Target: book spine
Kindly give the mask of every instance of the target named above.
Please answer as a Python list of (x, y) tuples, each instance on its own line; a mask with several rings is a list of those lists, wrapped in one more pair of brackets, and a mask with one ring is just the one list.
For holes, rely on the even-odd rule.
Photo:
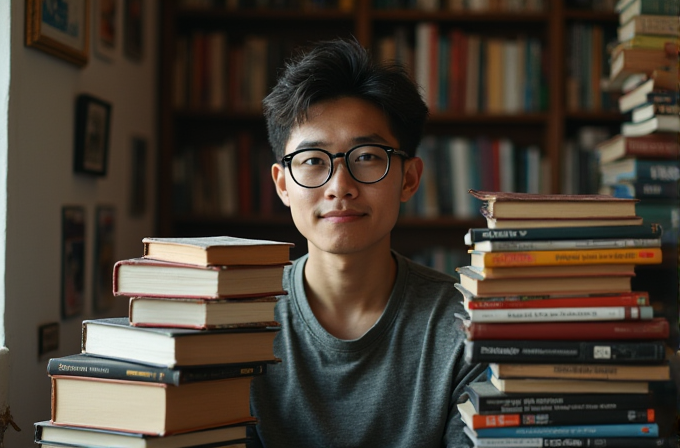
[(603, 249), (633, 247), (656, 247), (660, 246), (660, 239), (590, 239), (588, 240), (565, 240), (543, 241), (496, 241), (490, 242), (490, 252), (511, 251), (526, 251), (549, 250), (572, 249), (594, 249), (596, 248)]
[(655, 161), (637, 160), (636, 180), (641, 181), (677, 181), (680, 177), (680, 169), (676, 161)]
[(669, 328), (668, 321), (662, 318), (658, 318), (650, 321), (576, 322), (551, 323), (541, 322), (521, 324), (513, 323), (471, 323), (466, 330), (469, 340), (543, 340), (547, 339), (569, 341), (606, 340), (659, 340), (667, 338), (669, 334)]
[(585, 362), (591, 363), (620, 363), (624, 364), (652, 362), (662, 362), (665, 357), (665, 349), (663, 341), (636, 342), (598, 341), (559, 341), (525, 340), (518, 341), (506, 340), (465, 340), (465, 358), (469, 363), (500, 362), (579, 363)]
[(469, 311), (470, 319), (473, 323), (482, 322), (551, 322), (576, 321), (634, 320), (651, 319), (653, 312), (652, 307), (619, 307), (612, 307), (554, 308), (502, 309), (482, 309)]
[(642, 438), (638, 437), (632, 438), (614, 437), (600, 438), (575, 438), (571, 437), (563, 438), (492, 438), (476, 439), (475, 448), (501, 448), (505, 447), (510, 448), (551, 447), (596, 447), (619, 448), (676, 448), (676, 445), (672, 444), (671, 440), (666, 438)]
[(563, 411), (577, 412), (603, 410), (640, 409), (653, 408), (655, 404), (651, 395), (647, 394), (541, 394), (532, 395), (522, 394), (518, 396), (509, 395), (501, 396), (478, 397), (474, 404), (477, 412), (481, 414), (512, 413), (546, 412)]
[(580, 411), (576, 412), (568, 411), (558, 411), (534, 413), (499, 414), (476, 414), (472, 416), (473, 429), (479, 429), (505, 427), (539, 426), (546, 425), (562, 425), (581, 424), (585, 422), (596, 425), (605, 424), (644, 423), (653, 423), (655, 419), (655, 409), (621, 409), (613, 410)]
[(137, 365), (133, 368), (110, 362), (108, 358), (89, 357), (81, 360), (71, 359), (53, 358), (49, 360), (47, 368), (48, 375), (74, 376), (137, 381), (141, 382), (160, 383), (179, 385), (180, 377), (179, 371), (175, 371), (167, 368), (142, 365)]
[(644, 306), (649, 305), (648, 295), (631, 293), (615, 296), (572, 298), (557, 298), (530, 300), (486, 300), (482, 299), (466, 301), (466, 306), (470, 309), (514, 309), (531, 308), (594, 307), (625, 306)]
[(584, 250), (542, 251), (510, 252), (486, 253), (482, 255), (484, 259), (484, 265), (488, 267), (537, 266), (592, 264), (657, 264), (661, 262), (661, 250), (657, 248), (648, 248), (642, 249), (633, 248), (629, 249), (606, 249)]
[(654, 423), (643, 424), (639, 423), (631, 423), (627, 424), (591, 425), (555, 426), (533, 427), (520, 427), (490, 428), (477, 430), (477, 436), (481, 438), (490, 437), (496, 438), (501, 437), (577, 437), (583, 435), (605, 437), (658, 437), (658, 425)]
[(577, 227), (553, 229), (546, 228), (526, 229), (499, 229), (499, 230), (483, 228), (470, 229), (469, 233), (470, 237), (470, 243), (478, 242), (487, 240), (494, 241), (533, 240), (584, 239), (625, 238), (647, 238), (649, 239), (660, 238), (662, 230), (658, 225), (653, 225), (634, 226)]
[[(660, 91), (654, 91), (647, 94), (646, 98), (648, 103), (652, 103), (662, 105), (666, 105), (670, 106), (678, 104), (678, 93), (674, 92)], [(675, 153), (677, 156), (677, 143)]]
[(612, 365), (602, 364), (598, 365), (588, 364), (523, 364), (510, 363), (506, 364), (490, 364), (489, 369), (489, 374), (501, 379), (511, 378), (582, 379), (607, 380), (636, 381), (664, 381), (669, 379), (671, 367), (667, 364), (634, 366), (628, 365)]

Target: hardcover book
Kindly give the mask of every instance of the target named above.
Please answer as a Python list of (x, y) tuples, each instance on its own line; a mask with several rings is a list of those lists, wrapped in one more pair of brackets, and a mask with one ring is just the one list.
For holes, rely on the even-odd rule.
[(489, 363), (489, 370), (492, 375), (498, 378), (551, 378), (574, 379), (591, 379), (621, 381), (665, 381), (670, 379), (670, 368), (669, 364), (647, 365), (617, 365), (571, 364), (528, 364), (506, 363)]
[[(631, 277), (635, 275), (635, 265), (631, 264), (623, 264), (619, 265), (615, 264), (599, 264), (597, 265), (573, 265), (551, 266), (531, 266), (509, 267), (485, 267), (481, 268), (473, 266), (463, 266), (458, 269), (470, 271), (470, 276), (474, 278), (483, 279), (537, 278), (546, 277), (591, 277), (616, 276)], [(533, 250), (525, 246), (519, 243), (528, 250)], [(658, 240), (659, 245), (662, 243)], [(505, 248), (509, 247), (504, 245)]]
[(476, 412), (470, 400), (468, 400), (457, 405), (461, 418), (467, 427), (474, 430), (486, 428), (503, 427), (534, 426), (575, 425), (587, 422), (591, 424), (652, 423), (656, 420), (654, 409), (637, 409), (582, 411), (578, 412), (568, 411), (558, 411), (533, 413), (529, 412), (506, 414), (481, 414)]
[(257, 376), (265, 373), (268, 362), (259, 362), (236, 364), (223, 364), (205, 367), (177, 368), (172, 369), (165, 367), (148, 365), (109, 358), (90, 356), (83, 354), (76, 354), (57, 358), (50, 358), (47, 367), (47, 375), (74, 376), (147, 382), (155, 382), (173, 385), (177, 386), (181, 384), (246, 376)]
[(585, 394), (557, 394), (553, 393), (543, 394), (534, 392), (510, 394), (499, 391), (489, 380), (473, 382), (465, 386), (461, 401), (469, 398), (477, 412), (481, 414), (535, 412), (551, 412), (559, 410), (577, 412), (589, 410), (612, 410), (657, 408), (659, 399), (653, 393), (647, 394), (605, 394), (601, 393)]
[(632, 182), (637, 181), (677, 181), (680, 177), (680, 168), (677, 161), (673, 160), (645, 160), (633, 158), (627, 158), (616, 161), (607, 163), (600, 166), (600, 170), (602, 177), (601, 181), (603, 185), (615, 184), (624, 181)]
[(575, 379), (557, 379), (515, 378), (503, 379), (495, 376), (491, 376), (490, 380), (492, 384), (502, 392), (511, 393), (524, 393), (528, 392), (537, 393), (600, 393), (623, 394), (647, 394), (649, 391), (649, 385), (647, 381), (617, 381), (597, 380)]
[(473, 250), (483, 252), (522, 251), (553, 250), (580, 249), (605, 249), (618, 248), (641, 247), (661, 247), (661, 239), (620, 239), (608, 238), (610, 239), (560, 240), (513, 241), (483, 241), (474, 244)]
[(485, 309), (514, 309), (537, 308), (568, 308), (591, 307), (624, 306), (645, 306), (650, 304), (647, 293), (639, 294), (634, 292), (617, 294), (589, 295), (585, 294), (581, 297), (575, 296), (553, 297), (539, 298), (543, 296), (503, 296), (481, 297), (477, 296), (471, 299), (464, 296), (464, 307), (466, 310)]
[(496, 438), (481, 438), (477, 437), (473, 430), (464, 425), (463, 430), (473, 443), (475, 448), (497, 448), (501, 447), (510, 448), (533, 448), (556, 447), (596, 447), (619, 448), (676, 448), (675, 442), (670, 438), (610, 437), (536, 437), (530, 438), (518, 437)]
[(269, 361), (273, 362), (277, 360), (273, 353), (273, 340), (280, 327), (237, 329), (218, 329), (207, 331), (191, 329), (135, 327), (130, 325), (128, 318), (108, 318), (82, 321), (82, 353), (94, 356), (105, 357), (166, 367), (203, 366), (221, 364), (230, 364)]
[(511, 340), (466, 340), (464, 357), (467, 362), (472, 363), (505, 362), (532, 363), (608, 363), (612, 364), (621, 363), (629, 364), (644, 363), (661, 363), (665, 358), (665, 346), (663, 341), (581, 341)]
[(247, 427), (255, 425), (253, 422), (237, 424), (190, 432), (163, 436), (151, 435), (132, 432), (111, 431), (106, 429), (55, 425), (48, 420), (34, 423), (34, 440), (36, 444), (84, 448), (94, 447), (145, 448), (175, 448), (209, 446), (226, 446), (231, 447), (241, 443), (245, 447)]
[(661, 248), (629, 248), (627, 249), (597, 249), (541, 251), (495, 252), (482, 252), (471, 250), (467, 252), (471, 254), (471, 265), (479, 268), (490, 267), (550, 266), (565, 265), (612, 264), (661, 264)]
[[(680, 155), (680, 146), (675, 135), (661, 133), (630, 137), (619, 134), (601, 143), (595, 148), (599, 156), (599, 163), (602, 164), (621, 159), (625, 157), (634, 157), (640, 159), (661, 159), (676, 160)], [(644, 100), (640, 104), (646, 102), (646, 96)]]
[(674, 115), (656, 115), (644, 121), (638, 122), (624, 122), (621, 126), (621, 134), (625, 136), (640, 136), (650, 134), (654, 132), (663, 133), (675, 133), (680, 132), (680, 116)]
[(648, 94), (654, 92), (674, 94), (678, 86), (677, 74), (674, 80), (671, 71), (655, 70), (650, 77), (632, 90), (626, 93), (619, 98), (619, 109), (622, 113), (626, 113), (648, 102)]
[(654, 239), (661, 238), (663, 228), (658, 224), (653, 223), (636, 226), (563, 227), (541, 228), (511, 228), (501, 229), (475, 228), (469, 229), (464, 238), (465, 245), (470, 245), (482, 241), (519, 241), (552, 240), (622, 238)]
[(285, 242), (239, 238), (227, 236), (214, 236), (210, 237), (168, 238), (147, 237), (142, 240), (144, 249), (144, 257), (152, 259), (205, 266), (214, 265), (230, 266), (239, 265), (281, 265), (289, 262), (289, 253), (294, 244)]
[(248, 299), (203, 299), (179, 298), (131, 297), (129, 305), (129, 317), (131, 325), (136, 326), (208, 329), (236, 327), (259, 327), (276, 326), (274, 311), (277, 302), (277, 298), (273, 296)]
[(604, 321), (639, 320), (650, 320), (653, 316), (653, 310), (651, 306), (643, 306), (623, 307), (616, 306), (612, 307), (555, 308), (500, 309), (472, 309), (467, 312), (472, 323), (490, 323), (563, 322)]
[(561, 340), (570, 341), (625, 340), (661, 340), (669, 337), (669, 324), (665, 318), (658, 317), (650, 320), (597, 322), (599, 321), (551, 322), (505, 323), (478, 323), (467, 321), (465, 329), (468, 339), (473, 340), (550, 340), (557, 341)]
[(113, 273), (113, 295), (168, 297), (219, 298), (239, 298), (268, 296), (285, 294), (282, 287), (283, 265), (263, 266), (210, 266), (206, 267), (139, 258), (116, 261)]
[(645, 437), (659, 437), (658, 425), (655, 423), (626, 423), (624, 424), (588, 425), (590, 424), (562, 426), (541, 426), (492, 428), (480, 429), (475, 431), (476, 435), (481, 438), (526, 437), (636, 437), (640, 438)]
[(670, 16), (646, 14), (634, 17), (624, 25), (618, 27), (617, 32), (618, 41), (621, 42), (632, 38), (637, 35), (670, 36), (679, 36), (680, 21), (677, 16)]
[(474, 270), (464, 267), (455, 269), (460, 275), (460, 281), (462, 286), (476, 296), (480, 297), (489, 296), (496, 296), (500, 294), (514, 295), (529, 294), (558, 294), (599, 293), (629, 292), (631, 288), (630, 276), (580, 276), (543, 277), (529, 278), (522, 276), (515, 278), (484, 278)]
[(643, 222), (643, 217), (619, 218), (549, 218), (544, 219), (538, 218), (497, 218), (490, 215), (487, 209), (483, 207), (479, 211), (485, 218), (489, 229), (546, 228), (553, 227), (563, 228), (574, 227), (592, 227), (615, 226), (640, 226)]
[(162, 435), (186, 432), (238, 423), (255, 421), (250, 414), (250, 387), (252, 376), (220, 380), (196, 382), (175, 386), (167, 384), (70, 376), (52, 376), (52, 404), (51, 421), (56, 425), (76, 426), (155, 435)]
[(656, 70), (661, 69), (666, 69), (671, 65), (664, 49), (647, 49), (629, 48), (627, 49), (622, 49), (616, 57), (612, 61), (610, 66), (609, 83), (609, 89), (614, 90), (621, 89), (624, 83), (631, 75), (642, 74), (649, 76)]
[(487, 212), (485, 216), (497, 219), (555, 219), (558, 215), (560, 220), (567, 218), (576, 219), (602, 219), (623, 218), (628, 219), (636, 217), (635, 206), (638, 200), (628, 200), (601, 195), (556, 195), (496, 192), (468, 190), (474, 197), (485, 202), (484, 208)]

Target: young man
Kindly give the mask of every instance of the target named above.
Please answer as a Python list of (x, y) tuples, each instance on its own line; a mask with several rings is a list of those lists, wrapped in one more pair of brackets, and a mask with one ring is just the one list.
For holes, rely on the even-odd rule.
[(454, 313), (463, 312), (460, 296), (454, 288), (455, 279), (414, 263), (390, 250), (390, 233), (397, 220), (401, 202), (409, 200), (417, 190), (424, 165), (415, 155), (428, 111), (415, 86), (400, 66), (376, 64), (356, 41), (339, 40), (322, 43), (290, 64), (264, 103), (270, 142), (279, 162), (271, 170), (279, 197), (290, 209), (296, 227), (308, 241), (308, 254), (294, 262), (284, 275), (284, 286), (288, 293), (277, 304), (276, 317), (283, 327), (274, 342), (276, 354), (282, 361), (254, 380), (251, 395), (252, 412), (259, 420), (257, 436), (264, 447), (469, 447), (455, 406), (464, 386), (482, 373), (484, 367), (467, 365), (463, 359), (464, 333)]

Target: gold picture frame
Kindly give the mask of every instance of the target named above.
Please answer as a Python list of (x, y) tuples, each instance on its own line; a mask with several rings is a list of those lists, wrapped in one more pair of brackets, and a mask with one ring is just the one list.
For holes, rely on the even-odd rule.
[(90, 28), (90, 0), (72, 0), (68, 2), (64, 0), (26, 0), (26, 45), (41, 50), (78, 66), (85, 66), (89, 60)]

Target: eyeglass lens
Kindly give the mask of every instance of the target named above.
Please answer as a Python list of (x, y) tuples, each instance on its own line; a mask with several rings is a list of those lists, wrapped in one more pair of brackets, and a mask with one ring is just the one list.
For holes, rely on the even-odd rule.
[[(346, 156), (350, 173), (358, 182), (371, 183), (379, 181), (387, 172), (389, 165), (389, 154), (385, 149), (377, 146), (360, 146), (349, 151)], [(329, 178), (332, 172), (333, 162), (330, 156), (321, 150), (309, 149), (298, 153), (293, 157), (290, 163), (291, 174), (296, 181), (305, 187), (317, 187), (323, 185)]]

